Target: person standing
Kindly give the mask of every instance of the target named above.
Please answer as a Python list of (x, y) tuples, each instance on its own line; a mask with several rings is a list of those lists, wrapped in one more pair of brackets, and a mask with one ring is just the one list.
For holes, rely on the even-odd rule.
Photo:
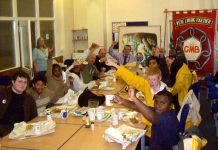
[(34, 71), (35, 75), (38, 75), (45, 76), (47, 68), (47, 61), (49, 53), (53, 51), (53, 48), (47, 48), (45, 44), (44, 38), (43, 37), (39, 37), (41, 38), (38, 38), (37, 42), (37, 46), (38, 47), (34, 48), (33, 53), (33, 63)]
[(21, 122), (23, 121), (27, 122), (31, 120), (37, 116), (37, 110), (35, 101), (32, 96), (26, 93), (25, 91), (27, 87), (29, 79), (29, 78), (28, 74), (22, 71), (17, 71), (12, 77), (12, 84), (11, 86), (6, 88), (2, 88), (0, 91), (0, 137), (2, 137), (6, 135), (12, 131), (15, 123)]
[(115, 59), (116, 59), (118, 64), (121, 65), (126, 65), (128, 63), (133, 62), (137, 62), (137, 61), (136, 57), (135, 57), (130, 54), (131, 50), (131, 46), (129, 45), (125, 45), (122, 53), (116, 52), (115, 52), (113, 48), (114, 48), (114, 46), (118, 43), (114, 41), (109, 49), (109, 54)]

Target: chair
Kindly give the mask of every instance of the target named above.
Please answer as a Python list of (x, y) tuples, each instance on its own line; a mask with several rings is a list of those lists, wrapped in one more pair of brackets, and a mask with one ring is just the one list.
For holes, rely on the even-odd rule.
[(218, 137), (218, 102), (216, 102), (216, 103), (212, 105), (212, 111), (215, 122), (216, 130), (216, 137)]
[(199, 81), (191, 85), (191, 88), (190, 86), (189, 90), (192, 89), (195, 95), (198, 99), (199, 101), (200, 97), (200, 91), (199, 93), (201, 84)]
[(218, 87), (217, 89), (216, 84), (213, 79), (213, 76), (209, 75), (205, 77), (206, 84), (209, 90), (207, 91), (209, 91), (208, 94), (208, 98), (210, 99), (211, 105), (211, 111), (213, 114), (214, 119), (216, 128), (216, 137), (218, 137)]
[(8, 76), (0, 76), (0, 85), (7, 86), (11, 84), (11, 78)]
[(182, 109), (181, 116), (180, 115), (179, 129), (179, 133), (182, 134), (183, 134), (185, 130), (186, 120), (190, 109), (189, 104), (185, 104)]
[(71, 66), (73, 64), (74, 60), (72, 59), (67, 59), (64, 61), (64, 65), (67, 65), (67, 67)]
[(213, 80), (213, 76), (209, 75), (208, 74), (205, 78), (206, 83), (208, 90), (208, 94), (207, 92), (208, 97), (211, 101), (211, 110), (214, 103), (215, 104), (218, 100), (218, 87), (217, 89), (216, 84)]

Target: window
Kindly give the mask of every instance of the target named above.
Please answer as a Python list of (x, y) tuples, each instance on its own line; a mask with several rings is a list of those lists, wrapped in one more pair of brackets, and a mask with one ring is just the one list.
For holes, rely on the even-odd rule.
[(0, 0), (0, 71), (6, 69), (14, 67), (24, 67), (31, 70), (32, 64), (32, 51), (36, 46), (36, 41), (39, 35), (45, 38), (47, 46), (50, 47), (55, 45), (54, 29), (54, 25), (53, 0)]
[(53, 17), (53, 0), (39, 0), (39, 16), (42, 17)]
[(54, 22), (52, 21), (40, 21), (40, 31), (41, 29), (40, 33), (42, 37), (44, 37), (47, 47), (51, 47), (54, 46)]
[(12, 11), (12, 0), (0, 0), (0, 16), (12, 16), (13, 12)]
[(15, 56), (14, 51), (15, 53), (14, 46), (13, 29), (13, 22), (11, 21), (0, 21), (0, 70), (1, 70), (13, 67), (15, 66)]
[(35, 0), (17, 0), (17, 9), (18, 17), (35, 17)]

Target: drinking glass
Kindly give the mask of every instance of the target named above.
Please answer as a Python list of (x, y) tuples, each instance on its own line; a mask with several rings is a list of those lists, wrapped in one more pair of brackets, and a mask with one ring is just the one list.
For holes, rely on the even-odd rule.
[(97, 108), (99, 105), (99, 100), (95, 99), (89, 99), (88, 102), (88, 107), (91, 108)]

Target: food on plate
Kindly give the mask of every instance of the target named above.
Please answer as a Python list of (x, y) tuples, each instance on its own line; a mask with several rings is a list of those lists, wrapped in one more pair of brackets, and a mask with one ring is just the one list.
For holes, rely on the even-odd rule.
[(52, 109), (51, 113), (60, 113), (61, 111), (61, 109), (57, 108), (53, 108), (55, 109)]
[(26, 124), (26, 132), (28, 130), (32, 130), (33, 129), (33, 125), (32, 124), (28, 124), (27, 126)]
[(137, 124), (139, 122), (137, 118), (135, 117), (131, 118), (130, 117), (130, 122), (134, 124)]
[(139, 96), (138, 99), (142, 101), (144, 100), (144, 96)]

